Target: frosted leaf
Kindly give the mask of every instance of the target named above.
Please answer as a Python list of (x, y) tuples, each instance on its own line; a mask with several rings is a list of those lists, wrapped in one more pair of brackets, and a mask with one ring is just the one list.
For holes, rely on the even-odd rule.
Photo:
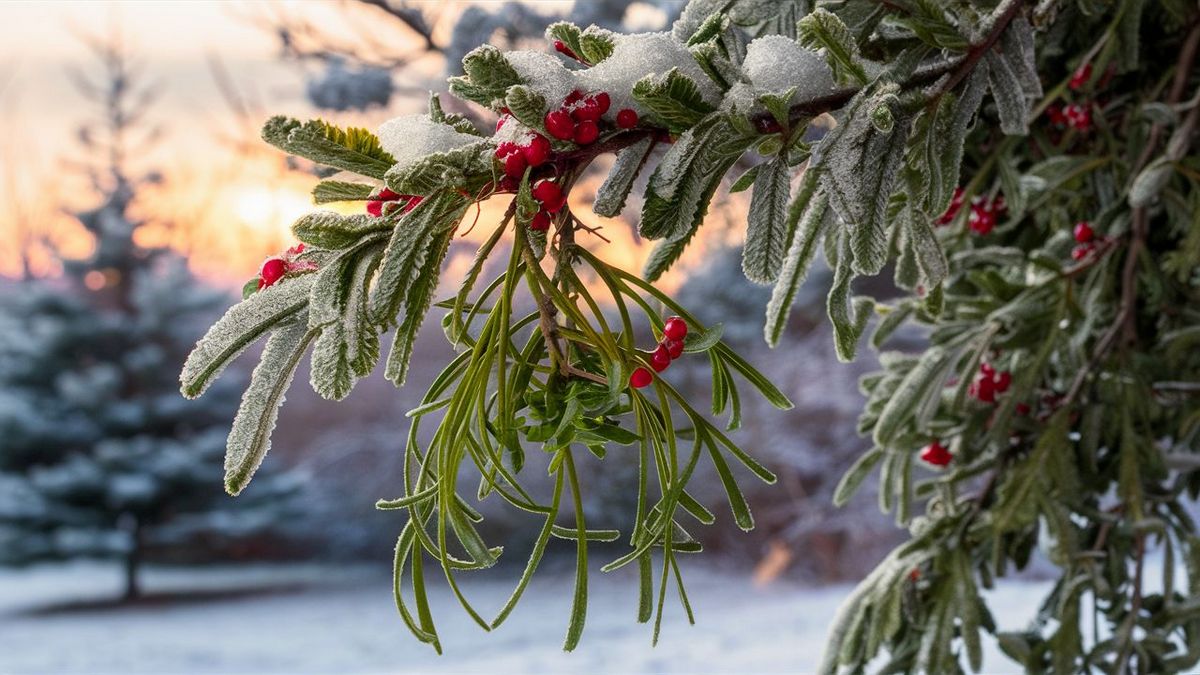
[(237, 495), (248, 483), (270, 448), (270, 437), (277, 421), (278, 411), (293, 378), (297, 365), (315, 334), (309, 331), (304, 321), (273, 332), (266, 344), (260, 362), (254, 370), (229, 434), (225, 460), (225, 487), (230, 494)]
[(181, 391), (186, 397), (193, 398), (201, 395), (226, 366), (268, 330), (283, 321), (288, 319), (307, 304), (315, 275), (307, 274), (291, 279), (285, 279), (274, 285), (263, 289), (229, 309), (198, 342), (186, 361), (181, 374)]
[(381, 144), (395, 159), (395, 167), (405, 167), (432, 154), (445, 152), (480, 141), (478, 136), (462, 133), (447, 125), (435, 122), (424, 114), (412, 114), (393, 118), (383, 123), (378, 129), (377, 134)]
[(558, 106), (576, 87), (576, 75), (562, 65), (560, 60), (553, 56), (542, 51), (523, 50), (505, 53), (505, 58), (526, 84), (547, 98), (547, 103), (553, 108)]
[(775, 346), (787, 325), (787, 321), (799, 290), (806, 278), (816, 251), (828, 227), (830, 219), (826, 217), (829, 198), (818, 187), (820, 182), (817, 171), (810, 168), (805, 173), (798, 193), (790, 208), (788, 225), (797, 224), (768, 305), (764, 332), (768, 345)]
[(825, 59), (817, 52), (806, 49), (793, 40), (781, 35), (768, 35), (756, 39), (749, 44), (743, 64), (744, 72), (758, 93), (784, 93), (795, 86), (796, 90), (791, 102), (814, 99), (830, 93), (835, 88), (832, 73)]
[(632, 96), (633, 88), (638, 81), (649, 75), (664, 75), (674, 67), (695, 83), (703, 100), (714, 107), (721, 101), (721, 91), (698, 64), (686, 46), (664, 31), (627, 35), (614, 35), (615, 46), (611, 55), (599, 64), (577, 73), (578, 87), (585, 92), (604, 91), (610, 95), (611, 105), (604, 117), (612, 121), (620, 110), (628, 108), (637, 111), (641, 115), (647, 112)]
[(743, 270), (749, 280), (756, 283), (769, 284), (776, 279), (783, 261), (789, 228), (785, 218), (788, 198), (790, 173), (785, 158), (777, 156), (763, 167), (756, 176), (748, 216), (748, 224), (743, 255)]
[(636, 179), (645, 163), (653, 147), (653, 139), (647, 138), (619, 152), (606, 180), (597, 191), (593, 209), (596, 214), (607, 217), (616, 217), (622, 211)]

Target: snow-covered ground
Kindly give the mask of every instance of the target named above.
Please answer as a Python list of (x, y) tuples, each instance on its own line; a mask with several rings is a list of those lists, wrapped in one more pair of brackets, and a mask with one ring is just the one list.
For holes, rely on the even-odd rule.
[[(150, 593), (182, 591), (270, 590), (240, 596), (236, 593), (182, 603), (149, 603), (120, 609), (79, 607), (117, 594), (119, 578), (116, 568), (95, 564), (73, 564), (0, 573), (0, 673), (542, 673), (742, 673), (809, 672), (815, 666), (829, 621), (848, 586), (811, 588), (784, 581), (757, 588), (748, 575), (698, 567), (684, 571), (698, 624), (689, 627), (679, 606), (670, 607), (658, 648), (651, 648), (649, 627), (635, 622), (636, 580), (634, 576), (594, 574), (590, 590), (591, 604), (582, 645), (570, 655), (560, 650), (573, 582), (568, 574), (539, 573), (508, 622), (489, 635), (470, 622), (444, 587), (432, 588), (432, 601), (446, 653), (442, 657), (410, 638), (392, 605), (388, 578), (376, 569), (323, 566), (254, 566), (148, 570), (145, 586)], [(1047, 585), (1015, 581), (989, 597), (1002, 627), (1020, 627), (1033, 615)], [(466, 583), (467, 593), (487, 615), (503, 604), (511, 589), (495, 569)], [(990, 645), (985, 668), (988, 673), (1019, 672)]]

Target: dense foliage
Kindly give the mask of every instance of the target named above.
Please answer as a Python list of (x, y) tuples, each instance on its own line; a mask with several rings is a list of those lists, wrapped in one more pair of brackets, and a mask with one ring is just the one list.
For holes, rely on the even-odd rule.
[[(1200, 659), (1200, 548), (1184, 500), (1197, 494), (1200, 256), (1198, 172), (1191, 150), (1200, 104), (1194, 70), (1200, 20), (1194, 3), (1124, 1), (954, 2), (840, 0), (775, 2), (695, 0), (667, 33), (626, 35), (559, 22), (546, 32), (557, 55), (479, 47), (467, 55), (450, 93), (501, 115), (491, 136), (432, 99), (428, 115), (395, 119), (373, 133), (276, 117), (263, 130), (267, 142), (343, 173), (317, 184), (316, 201), (365, 201), (364, 214), (319, 212), (298, 220), (293, 230), (306, 247), (268, 261), (246, 295), (202, 340), (183, 370), (183, 393), (198, 396), (227, 363), (260, 337), (271, 335), (229, 439), (226, 484), (241, 492), (266, 451), (277, 408), (299, 360), (312, 347), (312, 386), (324, 396), (339, 399), (381, 359), (380, 334), (395, 329), (386, 375), (403, 384), (415, 335), (431, 306), (446, 249), (475, 202), (495, 197), (511, 203), (454, 296), (436, 305), (458, 354), (412, 413), (402, 496), (379, 504), (409, 515), (396, 549), (396, 600), (416, 637), (440, 648), (423, 584), (426, 557), (436, 560), (467, 611), (486, 630), (509, 615), (552, 536), (576, 540), (579, 575), (565, 648), (579, 640), (586, 614), (588, 541), (627, 538), (630, 551), (601, 569), (636, 563), (642, 578), (639, 620), (660, 616), (672, 578), (687, 609), (677, 555), (700, 550), (686, 526), (715, 519), (685, 488), (702, 455), (721, 475), (735, 521), (748, 530), (754, 523), (728, 464), (732, 458), (768, 482), (773, 477), (659, 374), (676, 358), (708, 358), (712, 374), (712, 413), (741, 423), (735, 373), (781, 409), (790, 402), (706, 327), (653, 285), (692, 241), (725, 177), (741, 161), (753, 164), (728, 189), (751, 190), (742, 268), (750, 280), (772, 285), (765, 339), (779, 343), (794, 299), (819, 248), (833, 271), (827, 304), (839, 356), (850, 360), (873, 314), (877, 347), (905, 323), (927, 327), (928, 345), (920, 354), (881, 353), (882, 371), (861, 381), (867, 402), (859, 427), (874, 443), (844, 479), (835, 498), (841, 503), (878, 467), (881, 505), (912, 533), (849, 597), (832, 630), (822, 670), (859, 670), (886, 649), (889, 671), (981, 669), (981, 631), (997, 632), (978, 590), (1041, 553), (1061, 573), (1032, 627), (998, 635), (1002, 648), (1029, 671), (1178, 672)], [(511, 602), (491, 621), (479, 615), (457, 589), (458, 572), (491, 566), (500, 554), (474, 528), (479, 514), (456, 488), (468, 467), (479, 477), (478, 500), (495, 496), (545, 522)], [(618, 155), (591, 208), (602, 217), (621, 214), (640, 173), (652, 166), (642, 199), (639, 233), (660, 242), (641, 277), (613, 267), (578, 241), (592, 234), (575, 218), (567, 195), (593, 159), (610, 151)], [(628, 532), (588, 530), (575, 452), (584, 447), (600, 458), (620, 444), (636, 448), (638, 503)], [(520, 478), (528, 450), (540, 447), (554, 485), (548, 504), (533, 497)], [(889, 270), (905, 297), (888, 305), (851, 293), (853, 281)], [(476, 292), (488, 261), (508, 248), (504, 271)], [(1153, 561), (1163, 566), (1163, 588), (1147, 588), (1145, 569)], [(432, 444), (418, 444), (417, 427), (435, 419)], [(837, 120), (816, 142), (805, 131)], [(557, 525), (559, 511), (574, 511), (573, 527)]]

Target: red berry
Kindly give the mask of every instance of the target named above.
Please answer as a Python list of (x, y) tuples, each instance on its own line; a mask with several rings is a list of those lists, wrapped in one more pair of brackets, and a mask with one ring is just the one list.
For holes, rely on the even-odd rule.
[(979, 370), (981, 374), (989, 378), (994, 376), (996, 371), (992, 365), (985, 362), (980, 364)]
[(668, 338), (662, 341), (661, 343), (667, 350), (669, 355), (672, 359), (676, 359), (682, 356), (684, 348), (684, 345), (683, 341), (677, 340), (672, 340)]
[(1011, 384), (1012, 378), (1011, 373), (1007, 371), (1002, 371), (994, 375), (993, 382), (996, 393), (1005, 393)]
[(305, 251), (306, 245), (303, 243), (299, 243), (291, 247), (286, 251), (286, 255), (290, 257), (299, 255)]
[(564, 106), (570, 106), (581, 101), (584, 97), (584, 93), (579, 90), (574, 90), (566, 96), (563, 102)]
[(974, 390), (973, 395), (981, 402), (991, 403), (995, 401), (995, 385), (992, 379), (988, 378), (980, 378), (974, 384)]
[(507, 157), (521, 149), (517, 144), (511, 141), (503, 141), (497, 145), (494, 155), (496, 158), (502, 161)]
[(618, 127), (625, 129), (635, 127), (638, 123), (639, 119), (638, 114), (634, 110), (626, 108), (619, 111), (616, 116), (616, 122)]
[(599, 129), (595, 121), (585, 120), (579, 123), (576, 128), (573, 135), (573, 140), (580, 145), (588, 145), (595, 142), (598, 138), (599, 134)]
[(1086, 62), (1078, 67), (1074, 72), (1069, 82), (1069, 87), (1073, 90), (1078, 90), (1085, 86), (1091, 78), (1093, 72), (1093, 68), (1091, 62)]
[(375, 196), (368, 200), (366, 207), (367, 212), (374, 217), (381, 217), (384, 203), (400, 199), (400, 195), (386, 188), (382, 188)]
[(589, 100), (589, 104), (593, 104), (599, 108), (599, 114), (603, 115), (609, 110), (611, 103), (610, 95), (606, 92), (601, 91), (591, 96)]
[(551, 154), (551, 146), (549, 141), (543, 136), (539, 134), (534, 134), (526, 145), (520, 147), (520, 149), (530, 167), (536, 167), (545, 163), (549, 158)]
[(688, 327), (685, 321), (681, 317), (673, 316), (666, 320), (663, 331), (663, 335), (667, 338), (674, 341), (683, 341), (688, 332)]
[(1061, 106), (1055, 105), (1051, 105), (1046, 110), (1046, 114), (1052, 124), (1060, 127), (1066, 123), (1067, 119)]
[(560, 40), (556, 40), (554, 43), (555, 50), (573, 59), (578, 60), (578, 57), (573, 50)]
[(1018, 403), (1015, 407), (1015, 411), (1018, 415), (1023, 416), (1030, 414), (1031, 409), (1029, 405), (1025, 403)]
[(282, 258), (270, 258), (264, 262), (260, 270), (260, 278), (261, 284), (260, 288), (264, 286), (271, 286), (284, 276), (287, 271), (287, 264)]
[(415, 208), (423, 199), (423, 197), (418, 195), (407, 195), (407, 202), (402, 209), (402, 213), (406, 214)]
[(495, 130), (498, 131), (502, 128), (509, 118), (509, 115), (503, 115), (498, 118), (496, 123)]
[(533, 198), (541, 204), (544, 210), (553, 213), (558, 212), (566, 202), (566, 198), (558, 184), (552, 181), (544, 179), (535, 184), (531, 191)]
[(914, 583), (919, 581), (921, 575), (919, 568), (913, 568), (909, 574), (909, 580)]
[(1088, 131), (1091, 126), (1091, 114), (1090, 107), (1077, 104), (1068, 105), (1064, 110), (1067, 124), (1073, 128), (1082, 131)]
[(517, 192), (519, 189), (519, 181), (512, 177), (505, 176), (498, 181), (495, 186), (495, 190), (498, 192)]
[(988, 235), (994, 227), (996, 222), (996, 215), (988, 209), (975, 206), (972, 210), (968, 219), (968, 224), (971, 230), (980, 235)]
[(630, 385), (635, 388), (642, 388), (650, 384), (653, 378), (653, 376), (650, 371), (643, 367), (638, 366), (632, 373), (630, 377)]
[(672, 358), (665, 344), (660, 343), (652, 353), (650, 361), (652, 368), (657, 372), (661, 372), (669, 366)]
[(550, 216), (545, 210), (540, 210), (531, 220), (529, 224), (529, 229), (535, 231), (548, 231), (550, 224)]
[(570, 140), (573, 136), (575, 132), (575, 123), (570, 114), (564, 110), (560, 109), (547, 113), (544, 119), (544, 124), (548, 133), (552, 136), (560, 140)]
[(527, 166), (527, 162), (524, 156), (521, 152), (514, 152), (506, 156), (503, 160), (503, 169), (506, 176), (517, 178), (521, 177), (524, 173)]
[(1073, 248), (1071, 254), (1072, 259), (1078, 261), (1084, 259), (1092, 252), (1093, 248), (1091, 244), (1086, 244), (1082, 245), (1078, 245)]
[(949, 464), (953, 457), (945, 447), (940, 444), (940, 442), (936, 440), (924, 448), (919, 458), (932, 465), (937, 466), (945, 466)]
[(379, 200), (369, 200), (366, 205), (366, 210), (371, 216), (378, 217), (382, 216), (382, 208), (383, 202)]
[(1094, 234), (1094, 230), (1087, 221), (1079, 221), (1074, 227), (1073, 233), (1075, 241), (1079, 243), (1087, 243), (1093, 240)]

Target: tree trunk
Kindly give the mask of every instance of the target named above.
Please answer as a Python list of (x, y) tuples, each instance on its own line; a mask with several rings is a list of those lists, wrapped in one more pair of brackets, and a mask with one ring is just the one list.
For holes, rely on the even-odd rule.
[(127, 602), (135, 600), (142, 596), (138, 576), (142, 554), (142, 529), (140, 520), (135, 516), (129, 516), (129, 533), (131, 544), (130, 548), (124, 559), (124, 577), (125, 583), (123, 600)]

